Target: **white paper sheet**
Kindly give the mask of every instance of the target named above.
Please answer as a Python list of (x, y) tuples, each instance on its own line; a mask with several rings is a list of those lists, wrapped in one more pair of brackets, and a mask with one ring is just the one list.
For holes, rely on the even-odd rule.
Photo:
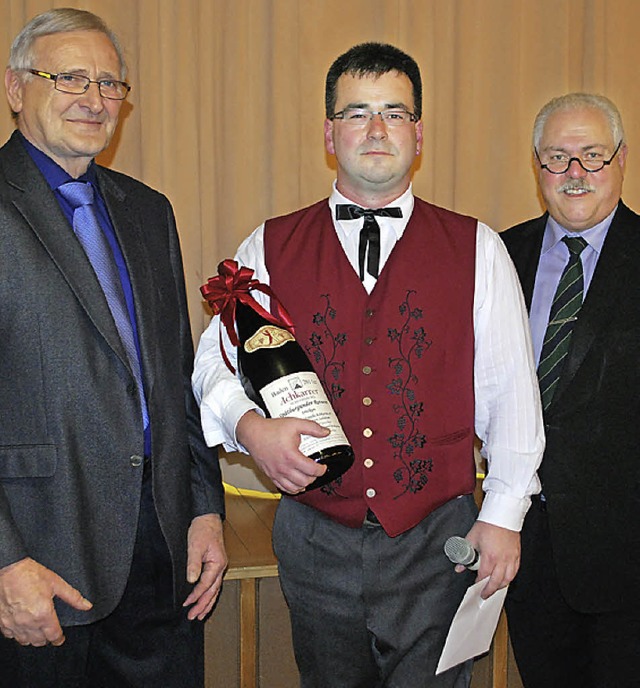
[(497, 625), (506, 594), (507, 588), (499, 590), (486, 600), (481, 599), (480, 594), (489, 577), (469, 587), (456, 613), (451, 626), (435, 674), (439, 674), (460, 663), (484, 653), (489, 650)]

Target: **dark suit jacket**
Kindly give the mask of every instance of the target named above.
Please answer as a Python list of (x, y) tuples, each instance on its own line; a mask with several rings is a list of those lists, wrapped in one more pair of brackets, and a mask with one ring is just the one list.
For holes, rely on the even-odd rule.
[[(596, 612), (617, 609), (632, 602), (637, 605), (640, 582), (640, 217), (620, 202), (607, 236), (588, 292), (573, 332), (568, 358), (552, 402), (545, 415), (546, 447), (541, 470), (544, 493), (547, 499), (548, 519), (558, 576), (565, 598), (576, 610)], [(512, 228), (501, 234), (519, 273), (526, 302), (530, 306), (546, 220), (546, 215)], [(526, 576), (526, 538), (523, 530), (523, 576)]]
[[(80, 613), (59, 602), (60, 622), (69, 625), (96, 620), (111, 612), (122, 595), (131, 562), (141, 495), (143, 441), (139, 401), (135, 383), (106, 300), (85, 254), (42, 175), (15, 134), (0, 152), (0, 568), (28, 556), (57, 572), (95, 604), (89, 613)], [(193, 355), (178, 238), (170, 205), (165, 197), (129, 177), (99, 167), (98, 180), (130, 273), (135, 303), (152, 432), (153, 490), (158, 517), (173, 560), (176, 599), (181, 602), (188, 591), (186, 580), (186, 533), (193, 516), (223, 511), (223, 495), (217, 458), (205, 445), (190, 382)]]

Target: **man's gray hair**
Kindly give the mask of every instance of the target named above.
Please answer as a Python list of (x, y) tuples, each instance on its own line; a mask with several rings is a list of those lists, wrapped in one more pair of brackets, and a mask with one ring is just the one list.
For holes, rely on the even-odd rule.
[(15, 71), (36, 68), (47, 68), (47, 65), (33, 65), (34, 43), (40, 37), (54, 34), (78, 31), (94, 31), (104, 33), (114, 46), (120, 62), (120, 79), (125, 80), (127, 69), (122, 48), (118, 39), (114, 33), (101, 18), (90, 12), (73, 8), (56, 8), (40, 14), (30, 20), (16, 37), (10, 49), (9, 68)]
[(606, 97), (601, 95), (588, 93), (577, 92), (563, 95), (552, 99), (539, 111), (534, 123), (532, 141), (534, 149), (538, 150), (546, 122), (551, 114), (560, 111), (567, 111), (586, 108), (599, 110), (605, 115), (608, 121), (613, 140), (615, 146), (625, 138), (621, 115), (614, 103)]

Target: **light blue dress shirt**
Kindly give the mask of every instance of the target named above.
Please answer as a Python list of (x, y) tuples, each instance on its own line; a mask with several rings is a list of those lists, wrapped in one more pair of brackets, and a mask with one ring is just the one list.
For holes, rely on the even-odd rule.
[(581, 237), (587, 241), (588, 245), (581, 254), (584, 274), (584, 293), (586, 297), (606, 236), (618, 206), (609, 216), (593, 227), (581, 232), (570, 232), (549, 216), (546, 224), (530, 310), (530, 322), (536, 367), (538, 365), (545, 332), (548, 324), (551, 305), (562, 273), (569, 259), (569, 249), (562, 240), (564, 236)]

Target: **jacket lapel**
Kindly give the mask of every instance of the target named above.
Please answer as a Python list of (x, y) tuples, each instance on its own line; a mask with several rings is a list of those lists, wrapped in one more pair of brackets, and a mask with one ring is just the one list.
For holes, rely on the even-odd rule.
[[(30, 229), (36, 235), (94, 325), (125, 366), (129, 368), (128, 359), (103, 292), (87, 257), (48, 185), (15, 134), (3, 148), (0, 161), (7, 184), (7, 191), (9, 198)], [(47, 289), (49, 285), (34, 285), (34, 289)]]
[(586, 297), (573, 331), (570, 349), (567, 360), (552, 402), (552, 407), (562, 396), (563, 391), (569, 386), (588, 353), (596, 337), (606, 330), (615, 312), (615, 304), (623, 302), (625, 289), (631, 281), (631, 276), (637, 271), (640, 260), (637, 237), (639, 230), (636, 217), (621, 201), (608, 232)]
[(110, 216), (128, 271), (134, 299), (137, 328), (142, 360), (143, 376), (148, 397), (153, 384), (152, 372), (154, 368), (151, 359), (152, 353), (143, 343), (158, 341), (158, 335), (154, 328), (157, 299), (155, 293), (156, 285), (151, 267), (151, 259), (148, 252), (144, 228), (144, 216), (141, 209), (107, 171), (102, 168), (97, 169), (99, 187)]
[(547, 217), (546, 214), (534, 220), (525, 227), (510, 230), (517, 232), (513, 237), (513, 241), (509, 243), (509, 251), (519, 277), (527, 309), (530, 312), (533, 293)]

